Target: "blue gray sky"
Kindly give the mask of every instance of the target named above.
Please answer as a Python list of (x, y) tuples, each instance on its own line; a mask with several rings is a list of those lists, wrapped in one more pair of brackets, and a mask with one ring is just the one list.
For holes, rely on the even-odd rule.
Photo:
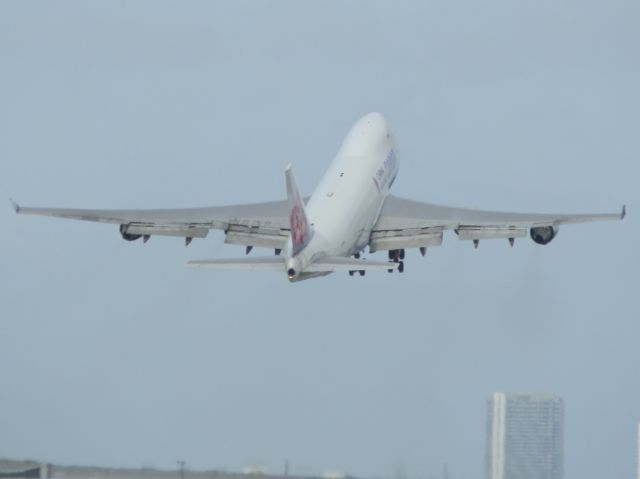
[[(450, 478), (483, 477), (486, 400), (493, 391), (552, 392), (566, 402), (566, 478), (630, 477), (635, 466), (635, 430), (640, 419), (638, 271), (640, 122), (640, 5), (637, 1), (545, 0), (538, 2), (448, 0), (421, 2), (210, 2), (122, 1), (0, 2), (0, 196), (7, 200), (0, 212), (0, 381), (0, 455), (61, 463), (172, 467), (182, 458), (192, 467), (236, 470), (253, 463), (278, 473), (288, 457), (293, 473), (339, 471), (363, 476), (425, 478), (449, 464)], [(302, 190), (310, 194), (354, 120), (372, 110), (385, 114), (399, 142), (401, 170), (393, 190), (398, 195), (447, 204), (527, 212), (616, 212), (625, 201), (630, 212), (623, 223), (567, 226), (547, 248), (522, 240), (511, 250), (506, 241), (482, 242), (478, 250), (450, 235), (424, 258), (409, 251), (405, 275), (369, 274), (363, 279), (339, 275), (292, 285), (281, 275), (202, 271), (185, 268), (186, 260), (243, 255), (241, 247), (224, 246), (221, 232), (185, 247), (180, 239), (152, 238), (148, 244), (123, 242), (114, 226), (13, 215), (8, 197), (32, 206), (109, 208), (182, 207), (284, 199), (284, 166), (292, 161)]]

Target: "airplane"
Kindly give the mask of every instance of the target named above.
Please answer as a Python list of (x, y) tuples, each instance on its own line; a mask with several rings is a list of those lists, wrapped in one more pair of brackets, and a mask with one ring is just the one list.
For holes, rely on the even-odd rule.
[[(509, 213), (459, 208), (420, 202), (391, 195), (390, 191), (399, 171), (394, 138), (383, 115), (375, 112), (361, 117), (351, 128), (333, 161), (310, 197), (304, 198), (299, 191), (290, 164), (285, 170), (287, 200), (204, 208), (129, 210), (99, 210), (23, 207), (13, 202), (16, 213), (49, 216), (105, 223), (118, 224), (120, 233), (125, 240), (132, 241), (142, 238), (144, 244), (153, 235), (184, 237), (186, 246), (195, 238), (205, 238), (211, 228), (224, 231), (226, 243), (246, 246), (246, 256), (255, 247), (271, 248), (276, 254), (272, 256), (188, 261), (188, 265), (205, 268), (284, 272), (291, 283), (342, 271), (363, 276), (370, 270), (404, 271), (405, 249), (417, 248), (424, 257), (428, 248), (441, 245), (444, 231), (454, 231), (459, 239), (471, 241), (477, 249), (480, 239), (504, 239), (513, 247), (515, 239), (529, 235), (536, 244), (545, 245), (555, 238), (561, 225), (568, 224), (623, 219), (626, 213), (625, 205), (620, 213), (566, 215)], [(388, 261), (370, 261), (360, 256), (368, 246), (369, 252), (388, 251)]]

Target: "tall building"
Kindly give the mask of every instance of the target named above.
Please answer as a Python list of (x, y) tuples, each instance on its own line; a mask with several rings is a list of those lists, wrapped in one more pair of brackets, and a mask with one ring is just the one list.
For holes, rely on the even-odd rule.
[(638, 424), (637, 444), (637, 479), (640, 479), (640, 424)]
[(492, 398), (488, 402), (486, 456), (486, 479), (563, 479), (563, 425), (564, 407), (562, 399), (554, 395), (494, 393)]

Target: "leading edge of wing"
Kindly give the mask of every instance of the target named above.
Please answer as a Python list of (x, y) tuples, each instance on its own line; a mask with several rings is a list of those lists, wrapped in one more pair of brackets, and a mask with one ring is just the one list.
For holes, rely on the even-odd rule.
[(87, 209), (24, 207), (11, 200), (14, 211), (18, 214), (36, 215), (97, 222), (119, 224), (132, 223), (178, 224), (191, 223), (212, 224), (216, 222), (225, 223), (251, 224), (256, 223), (273, 225), (279, 227), (288, 227), (287, 201), (280, 201), (222, 206), (189, 208), (165, 209)]
[(378, 223), (374, 226), (374, 231), (410, 228), (439, 227), (446, 229), (453, 229), (462, 225), (489, 226), (506, 224), (516, 226), (533, 226), (554, 225), (600, 221), (622, 220), (626, 214), (626, 206), (623, 205), (621, 213), (589, 214), (551, 214), (503, 212), (453, 207), (416, 201), (389, 195), (386, 199)]

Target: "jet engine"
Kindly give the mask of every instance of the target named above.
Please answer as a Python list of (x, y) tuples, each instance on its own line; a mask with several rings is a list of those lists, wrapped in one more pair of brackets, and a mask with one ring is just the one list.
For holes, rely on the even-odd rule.
[(132, 234), (127, 232), (128, 228), (128, 225), (122, 224), (120, 226), (120, 232), (122, 236), (122, 238), (128, 241), (134, 241), (140, 238), (143, 235), (137, 234)]
[(559, 230), (559, 226), (543, 226), (531, 228), (530, 233), (531, 239), (536, 243), (542, 245), (546, 245), (554, 239), (557, 234)]

